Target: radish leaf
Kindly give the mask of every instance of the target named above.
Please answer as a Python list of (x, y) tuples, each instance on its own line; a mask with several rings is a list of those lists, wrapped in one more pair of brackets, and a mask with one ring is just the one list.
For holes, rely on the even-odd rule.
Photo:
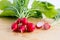
[(10, 6), (12, 4), (7, 0), (1, 0), (0, 3), (0, 9), (2, 10)]
[(57, 13), (57, 11), (55, 10), (53, 5), (47, 2), (48, 5), (46, 5), (46, 2), (34, 1), (32, 5), (32, 8), (30, 9), (35, 9), (41, 12), (42, 13), (44, 13), (46, 17), (51, 18), (55, 17)]

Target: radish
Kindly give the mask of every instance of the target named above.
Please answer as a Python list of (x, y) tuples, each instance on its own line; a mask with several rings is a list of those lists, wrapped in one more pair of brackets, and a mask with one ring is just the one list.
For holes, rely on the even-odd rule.
[(46, 22), (43, 26), (43, 29), (46, 30), (50, 29), (51, 26), (47, 23)]
[(18, 31), (18, 24), (17, 23), (13, 23), (11, 27), (12, 30), (14, 31)]
[(25, 25), (20, 25), (18, 30), (23, 33), (24, 31), (25, 33), (26, 29)]
[(37, 29), (43, 28), (42, 27), (44, 24), (44, 22), (38, 22), (36, 26)]
[(22, 24), (26, 25), (28, 21), (27, 18), (22, 18), (21, 20)]
[(27, 23), (27, 31), (30, 32), (34, 31), (35, 27), (36, 26), (32, 23)]
[(19, 17), (16, 22), (17, 24), (21, 23), (21, 19)]

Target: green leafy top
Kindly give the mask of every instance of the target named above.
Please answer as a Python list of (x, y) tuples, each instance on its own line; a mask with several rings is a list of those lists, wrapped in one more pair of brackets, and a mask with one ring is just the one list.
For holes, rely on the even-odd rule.
[(51, 4), (47, 2), (47, 6), (46, 3), (46, 2), (34, 1), (32, 5), (32, 9), (34, 9), (40, 11), (40, 12), (45, 14), (47, 16), (45, 17), (52, 18), (55, 16), (56, 16), (57, 12), (54, 8), (55, 7)]
[[(10, 4), (8, 4), (7, 2), (9, 1), (4, 1), (3, 3), (1, 2), (2, 4), (6, 5), (6, 6), (1, 5), (0, 9), (2, 6), (5, 7), (3, 8), (4, 11), (3, 14), (1, 14), (2, 15), (4, 14), (5, 16), (6, 12), (9, 10), (10, 14), (13, 12), (12, 16), (13, 16), (13, 13), (16, 17), (22, 18), (22, 17), (27, 17), (28, 15), (27, 15), (27, 10), (28, 10), (27, 6), (28, 6), (29, 0), (13, 0), (13, 4), (10, 5)], [(7, 3), (7, 5), (4, 2), (6, 2)], [(6, 10), (7, 10), (7, 11)], [(14, 14), (15, 13), (15, 14)]]
[(0, 0), (0, 9), (3, 10), (11, 5), (11, 3), (10, 2), (6, 0), (2, 0), (1, 2)]
[(56, 12), (58, 12), (56, 16), (54, 18), (55, 20), (59, 20), (60, 18), (60, 8), (56, 10), (58, 11)]
[(7, 16), (5, 15), (10, 16), (16, 16), (20, 18), (25, 17), (29, 17), (27, 16), (32, 17), (30, 16), (34, 17), (38, 17), (36, 18), (41, 17), (42, 17), (42, 12), (46, 17), (51, 18), (52, 18), (56, 16), (57, 12), (54, 6), (55, 5), (51, 5), (53, 4), (47, 2), (43, 2), (37, 1), (35, 0), (32, 5), (32, 8), (30, 9), (27, 8), (29, 1), (30, 0), (13, 0), (13, 4), (12, 5), (9, 1), (5, 0), (6, 1), (3, 0), (1, 1), (0, 2), (0, 9), (4, 10), (3, 13), (0, 14), (0, 16), (5, 16), (3, 15)]

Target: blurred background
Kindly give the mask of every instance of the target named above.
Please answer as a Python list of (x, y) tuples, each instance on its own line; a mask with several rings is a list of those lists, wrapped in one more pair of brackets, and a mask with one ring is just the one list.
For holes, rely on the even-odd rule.
[[(58, 8), (60, 8), (60, 0), (39, 0), (42, 1), (46, 1), (52, 3), (54, 5), (55, 5), (56, 10)], [(30, 6), (33, 1), (34, 0), (30, 0), (29, 8), (32, 7)], [(8, 0), (12, 2), (10, 3), (13, 3), (13, 0)]]

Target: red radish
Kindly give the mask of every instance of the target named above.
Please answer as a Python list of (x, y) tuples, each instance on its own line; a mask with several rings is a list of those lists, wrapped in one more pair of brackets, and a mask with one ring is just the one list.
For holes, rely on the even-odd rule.
[(22, 18), (21, 20), (22, 24), (26, 25), (28, 21), (27, 18)]
[(44, 24), (44, 22), (38, 22), (36, 26), (36, 28), (40, 29), (40, 27), (41, 29)]
[(25, 32), (26, 30), (26, 29), (25, 25), (20, 25), (19, 28), (20, 33), (21, 32)]
[(27, 31), (30, 32), (34, 31), (35, 27), (36, 26), (32, 23), (28, 23), (27, 26)]
[(18, 24), (17, 23), (13, 23), (11, 27), (12, 30), (14, 31), (18, 31)]
[(50, 29), (51, 26), (47, 23), (46, 22), (43, 26), (43, 29), (46, 30)]
[(19, 17), (16, 22), (18, 25), (21, 21), (21, 19)]

